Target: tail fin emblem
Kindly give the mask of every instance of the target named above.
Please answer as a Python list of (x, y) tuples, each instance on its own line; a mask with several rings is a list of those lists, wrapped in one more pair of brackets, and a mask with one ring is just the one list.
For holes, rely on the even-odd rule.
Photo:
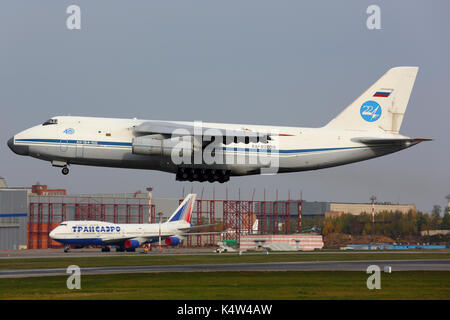
[(361, 107), (360, 112), (361, 116), (365, 121), (372, 122), (376, 121), (381, 117), (382, 109), (380, 105), (377, 102), (373, 101), (366, 101)]

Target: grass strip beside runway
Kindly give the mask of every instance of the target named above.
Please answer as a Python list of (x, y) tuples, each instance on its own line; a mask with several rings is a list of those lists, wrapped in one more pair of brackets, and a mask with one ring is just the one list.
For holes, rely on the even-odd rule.
[(23, 269), (60, 268), (66, 268), (70, 265), (77, 265), (81, 267), (122, 266), (174, 265), (207, 264), (246, 263), (281, 262), (335, 261), (386, 260), (414, 260), (445, 259), (450, 258), (450, 254), (434, 253), (380, 253), (322, 254), (303, 254), (299, 253), (293, 254), (268, 254), (259, 253), (257, 254), (246, 254), (240, 255), (236, 254), (208, 255), (178, 255), (138, 254), (135, 256), (115, 256), (93, 257), (70, 257), (69, 253), (67, 257), (55, 258), (22, 258), (0, 259), (0, 270)]
[(97, 275), (93, 276), (86, 275), (81, 277), (81, 290), (69, 290), (66, 286), (67, 276), (62, 276), (27, 278), (0, 279), (0, 299), (153, 299), (200, 299), (204, 300), (225, 299), (238, 299), (253, 300), (266, 299), (270, 300), (327, 299), (450, 299), (450, 272), (428, 271), (381, 273), (381, 290), (368, 290), (366, 284), (369, 275), (364, 272), (312, 272), (252, 272), (182, 273), (132, 274)]

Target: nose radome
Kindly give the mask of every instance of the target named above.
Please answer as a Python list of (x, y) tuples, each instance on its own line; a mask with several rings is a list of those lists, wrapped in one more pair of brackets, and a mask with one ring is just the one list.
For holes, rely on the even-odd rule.
[(16, 145), (14, 142), (14, 137), (13, 137), (9, 139), (7, 143), (8, 147), (15, 153), (19, 155), (28, 155), (29, 153), (29, 147), (25, 145)]
[(8, 147), (13, 151), (15, 150), (13, 150), (14, 144), (14, 137), (13, 137), (9, 139), (7, 143)]

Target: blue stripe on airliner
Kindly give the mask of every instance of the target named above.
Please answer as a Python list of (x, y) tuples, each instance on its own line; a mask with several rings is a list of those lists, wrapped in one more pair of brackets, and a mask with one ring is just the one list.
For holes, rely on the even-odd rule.
[(28, 142), (49, 143), (61, 143), (70, 144), (91, 145), (97, 145), (116, 146), (127, 146), (131, 147), (133, 143), (125, 142), (121, 142), (99, 141), (94, 141), (76, 140), (54, 139), (16, 139), (16, 141), (21, 142)]
[[(101, 238), (75, 238), (73, 239), (52, 239), (55, 241), (65, 244), (84, 245), (98, 245), (107, 244), (103, 242)], [(120, 239), (117, 240), (120, 241)]]
[[(222, 150), (227, 151), (232, 151), (255, 152), (264, 152), (269, 154), (274, 153), (286, 154), (293, 153), (298, 153), (319, 152), (326, 151), (345, 150), (354, 149), (367, 148), (367, 146), (360, 146), (358, 147), (348, 147), (326, 148), (304, 149), (298, 149), (276, 150), (265, 149), (245, 148), (223, 147)], [(131, 147), (133, 143), (125, 142), (94, 141), (72, 140), (54, 139), (16, 139), (16, 141), (23, 142), (53, 143), (64, 143), (86, 145), (94, 145), (115, 146), (122, 146)], [(84, 142), (79, 144), (78, 141)]]
[[(121, 239), (114, 239), (111, 241), (104, 242), (101, 238), (70, 238), (68, 239), (52, 239), (55, 241), (59, 242), (63, 244), (82, 245), (114, 245), (114, 243), (119, 243), (125, 240)], [(147, 239), (146, 243), (153, 243), (159, 241), (158, 239), (152, 238), (148, 240)]]

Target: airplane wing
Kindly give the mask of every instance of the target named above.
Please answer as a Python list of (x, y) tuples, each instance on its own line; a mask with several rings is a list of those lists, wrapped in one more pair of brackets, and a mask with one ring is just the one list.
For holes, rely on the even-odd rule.
[[(151, 242), (155, 242), (159, 241), (159, 235), (155, 236), (136, 236), (119, 238), (111, 239), (102, 239), (103, 242), (108, 245), (121, 245), (121, 246), (125, 245), (127, 241), (132, 240), (139, 240), (141, 244)], [(161, 240), (163, 241), (167, 238), (173, 236), (182, 235), (184, 234), (174, 234), (170, 235), (161, 235)]]
[(124, 243), (125, 241), (130, 240), (136, 238), (135, 236), (131, 237), (115, 238), (101, 238), (102, 242), (109, 244), (109, 245), (118, 244)]
[(216, 226), (219, 224), (215, 223), (217, 224), (213, 224), (197, 225), (185, 228), (180, 228), (177, 230), (184, 231), (196, 229), (199, 229), (209, 227)]
[(203, 232), (199, 233), (186, 233), (178, 234), (176, 235), (185, 236), (202, 235), (209, 235), (218, 234), (222, 234), (225, 232)]
[(167, 121), (147, 121), (133, 128), (136, 134), (160, 134), (167, 137), (173, 135), (178, 136), (197, 135), (214, 136), (221, 135), (219, 136), (242, 137), (250, 137), (254, 136), (265, 137), (270, 141), (270, 136), (280, 135), (281, 136), (286, 136), (291, 134), (283, 134), (264, 131), (256, 131), (248, 128), (236, 129), (232, 129), (208, 127), (202, 126), (197, 128), (194, 124), (183, 124)]

